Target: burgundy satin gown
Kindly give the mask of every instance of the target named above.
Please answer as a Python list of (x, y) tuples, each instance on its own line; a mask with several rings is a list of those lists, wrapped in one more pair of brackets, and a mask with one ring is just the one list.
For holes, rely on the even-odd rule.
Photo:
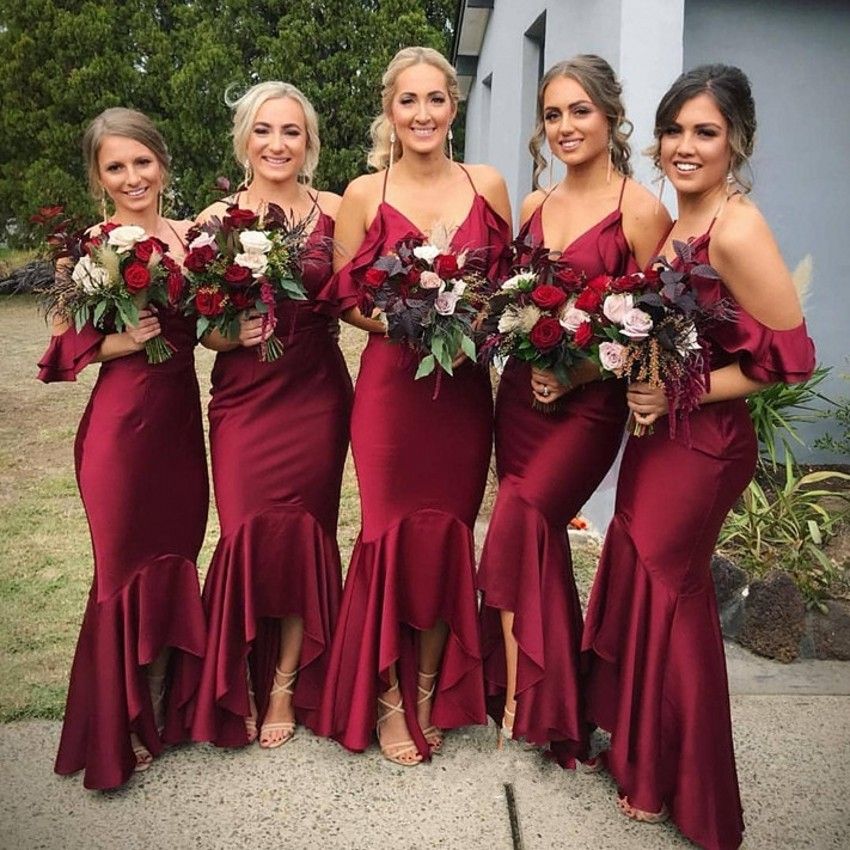
[[(321, 730), (352, 751), (363, 751), (372, 741), (376, 723), (376, 697), (389, 686), (388, 668), (397, 662), (409, 729), (424, 758), (430, 752), (415, 718), (418, 634), (442, 621), (449, 627), (430, 718), (434, 724), (445, 729), (486, 722), (476, 603), (473, 528), (485, 487), (492, 442), (492, 394), (487, 371), (467, 360), (451, 377), (442, 374), (435, 398), (436, 376), (414, 380), (417, 361), (408, 348), (372, 333), (362, 356), (352, 416), (352, 448), (360, 487), (362, 526), (349, 567), (322, 708)], [(359, 281), (371, 264), (417, 228), (400, 212), (383, 200), (356, 256), (334, 278), (322, 298), (338, 313), (356, 304)], [(510, 236), (509, 227), (476, 192), (469, 214), (452, 238), (453, 249), (472, 249), (481, 270), (495, 280)]]
[[(164, 741), (175, 742), (186, 738), (186, 708), (199, 673), (205, 638), (205, 624), (195, 561), (204, 537), (209, 498), (198, 384), (194, 367), (194, 324), (177, 313), (160, 312), (163, 336), (177, 349), (170, 360), (152, 366), (143, 351), (103, 363), (75, 439), (76, 475), (92, 538), (94, 577), (73, 662), (63, 728), (54, 770), (65, 775), (85, 768), (84, 786), (93, 790), (120, 787), (133, 773), (137, 762), (129, 738), (133, 731), (154, 757), (164, 746), (156, 729), (145, 666), (171, 647)], [(78, 333), (72, 328), (53, 338), (39, 363), (41, 381), (70, 381), (95, 358), (103, 335), (88, 324)]]
[[(480, 618), (489, 713), (500, 723), (504, 706), (506, 682), (505, 648), (499, 611), (514, 611), (513, 633), (518, 643), (518, 655), (514, 736), (538, 745), (550, 744), (553, 753), (565, 768), (587, 757), (589, 726), (586, 722), (580, 680), (582, 614), (573, 576), (567, 526), (601, 482), (617, 455), (627, 416), (624, 383), (616, 380), (592, 381), (563, 396), (555, 413), (534, 410), (529, 365), (512, 359), (504, 370), (497, 395), (495, 435), (499, 489), (479, 565), (478, 584), (484, 595)], [(589, 279), (601, 275), (621, 275), (637, 269), (622, 228), (622, 188), (618, 208), (573, 241), (563, 252), (563, 259)], [(530, 235), (535, 245), (543, 245), (543, 201), (520, 232), (520, 238)]]
[[(583, 643), (590, 666), (588, 682), (589, 717), (613, 735), (607, 762), (622, 794), (638, 809), (655, 812), (665, 805), (684, 836), (708, 850), (734, 850), (742, 841), (743, 821), (734, 758), (724, 649), (709, 563), (723, 520), (754, 474), (758, 445), (744, 398), (705, 405), (690, 416), (690, 446), (681, 435), (670, 440), (666, 420), (659, 422), (651, 435), (629, 439), (619, 476), (615, 515), (609, 528), (589, 606)], [(804, 323), (791, 330), (778, 331), (767, 328), (739, 307), (737, 320), (717, 325), (711, 332), (711, 363), (714, 370), (737, 360), (744, 374), (758, 381), (796, 383), (812, 375), (815, 352)], [(698, 298), (706, 304), (731, 295), (719, 280), (696, 279)], [(697, 262), (708, 262), (709, 231), (694, 241)]]
[(244, 720), (250, 713), (245, 663), (249, 663), (260, 721), (266, 710), (279, 651), (281, 618), (294, 615), (303, 619), (304, 633), (293, 702), (297, 721), (313, 729), (323, 686), (330, 642), (341, 595), (340, 562), (336, 534), (342, 474), (346, 455), (352, 389), (347, 369), (327, 317), (315, 313), (312, 299), (331, 274), (333, 220), (322, 212), (308, 240), (303, 279), (310, 301), (280, 300), (276, 333), (284, 346), (284, 354), (274, 362), (261, 362), (254, 346), (218, 353), (212, 374), (212, 399), (209, 406), (212, 470), (221, 535), (205, 581), (203, 598), (209, 624), (203, 672), (193, 715), (192, 738), (234, 748), (248, 743)]

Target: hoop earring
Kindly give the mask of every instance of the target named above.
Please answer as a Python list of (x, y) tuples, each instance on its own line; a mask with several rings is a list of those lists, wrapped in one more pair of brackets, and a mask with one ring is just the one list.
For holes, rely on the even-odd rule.
[(613, 139), (609, 138), (608, 149), (608, 156), (606, 178), (606, 183), (610, 184), (612, 176), (613, 166), (613, 160), (612, 156), (613, 150)]
[(661, 176), (655, 204), (654, 211), (656, 214), (660, 211), (662, 204), (662, 198), (665, 187), (666, 181), (666, 175), (662, 172)]
[(396, 140), (396, 135), (395, 130), (393, 125), (390, 135), (389, 139), (390, 145), (388, 170), (393, 167), (394, 157), (394, 151)]
[(453, 161), (453, 131), (450, 126), (447, 134), (448, 146), (448, 155), (449, 159)]
[(102, 222), (105, 223), (108, 221), (107, 194), (105, 189), (102, 187), (101, 202), (101, 206)]
[(246, 190), (252, 181), (253, 177), (253, 173), (250, 161), (249, 159), (246, 159), (244, 163), (244, 186)]

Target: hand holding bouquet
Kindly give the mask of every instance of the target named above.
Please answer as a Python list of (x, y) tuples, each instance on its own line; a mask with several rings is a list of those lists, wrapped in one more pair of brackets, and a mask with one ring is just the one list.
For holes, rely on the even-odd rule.
[(452, 250), (448, 231), (437, 226), (428, 239), (421, 235), (411, 234), (398, 242), (393, 252), (379, 258), (362, 275), (359, 281), (360, 295), (358, 306), (364, 315), (371, 316), (377, 308), (385, 318), (389, 340), (407, 343), (421, 358), (415, 378), (425, 377), (439, 367), (451, 376), (455, 357), (461, 352), (475, 361), (474, 325), (483, 304), (483, 294), (486, 283), (484, 276), (470, 265), (467, 252)]
[[(263, 330), (276, 324), (276, 303), (279, 298), (306, 300), (307, 296), (301, 280), (301, 266), (309, 218), (297, 223), (289, 219), (279, 205), (269, 204), (261, 215), (234, 205), (229, 207), (223, 219), (215, 217), (202, 225), (195, 226), (189, 233), (189, 248), (184, 262), (188, 284), (187, 313), (196, 317), (198, 338), (215, 328), (231, 341), (239, 337), (240, 315), (250, 309), (263, 316)], [(265, 362), (276, 360), (284, 353), (281, 341), (272, 333), (260, 343), (259, 356)]]
[[(598, 340), (597, 356), (602, 372), (628, 378), (630, 382), (644, 382), (655, 388), (664, 390), (670, 408), (669, 425), (671, 437), (675, 435), (678, 418), (687, 423), (687, 416), (699, 406), (700, 399), (709, 386), (710, 369), (705, 331), (712, 323), (735, 318), (730, 305), (726, 300), (703, 306), (698, 302), (691, 283), (692, 277), (718, 279), (718, 273), (707, 264), (694, 264), (689, 244), (674, 241), (673, 245), (681, 264), (677, 270), (663, 258), (657, 258), (650, 271), (608, 279), (600, 310), (594, 318)], [(644, 426), (633, 422), (632, 433), (640, 437), (645, 431)]]
[[(94, 236), (62, 230), (60, 224), (48, 240), (57, 261), (57, 273), (55, 283), (42, 293), (42, 304), (48, 312), (55, 313), (73, 321), (78, 330), (88, 321), (101, 330), (115, 330), (120, 332), (139, 323), (139, 312), (150, 305), (175, 306), (179, 301), (183, 287), (183, 277), (179, 266), (167, 253), (167, 245), (157, 238), (148, 235), (142, 227), (106, 222)], [(159, 364), (170, 358), (174, 348), (159, 334), (143, 344), (150, 364)], [(69, 275), (66, 268), (74, 263)]]

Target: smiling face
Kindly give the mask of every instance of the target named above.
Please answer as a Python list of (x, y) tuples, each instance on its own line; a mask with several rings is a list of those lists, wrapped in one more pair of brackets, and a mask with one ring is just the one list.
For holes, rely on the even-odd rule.
[(679, 193), (701, 193), (726, 183), (731, 161), (731, 152), (728, 123), (710, 94), (702, 93), (684, 102), (673, 123), (663, 128), (660, 138), (660, 165)]
[(448, 131), (456, 113), (456, 108), (448, 93), (445, 75), (441, 70), (429, 64), (422, 62), (409, 67), (398, 74), (388, 116), (395, 129), (396, 135), (404, 151), (425, 154), (438, 150), (442, 151)]
[(308, 140), (304, 110), (298, 102), (288, 97), (267, 99), (258, 109), (253, 122), (247, 144), (247, 156), (255, 175), (269, 181), (278, 182), (297, 179), (304, 167)]
[(116, 213), (143, 213), (152, 207), (156, 209), (159, 193), (163, 190), (164, 176), (163, 167), (151, 149), (134, 139), (117, 135), (105, 135), (98, 151), (98, 179), (116, 207)]
[(543, 95), (543, 107), (542, 112), (546, 139), (554, 155), (569, 167), (581, 166), (600, 159), (607, 160), (610, 131), (608, 119), (603, 111), (593, 101), (581, 85), (574, 78), (561, 76), (554, 79), (547, 85)]

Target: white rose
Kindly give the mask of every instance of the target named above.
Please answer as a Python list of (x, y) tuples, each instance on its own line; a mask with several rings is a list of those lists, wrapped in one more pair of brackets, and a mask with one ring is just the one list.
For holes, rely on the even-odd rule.
[(616, 324), (622, 324), (624, 314), (633, 307), (633, 295), (625, 293), (607, 295), (603, 304), (603, 314), (612, 322)]
[(438, 313), (442, 315), (452, 315), (455, 311), (456, 306), (460, 296), (457, 293), (444, 291), (437, 296), (435, 303), (435, 308)]
[(649, 314), (638, 308), (631, 308), (623, 315), (622, 332), (624, 335), (634, 339), (641, 339), (646, 338), (653, 327), (653, 322)]
[(525, 333), (530, 333), (530, 332), (542, 315), (541, 310), (535, 305), (531, 304), (522, 308), (518, 314), (518, 326), (521, 331)]
[(691, 323), (684, 338), (680, 340), (677, 346), (677, 350), (681, 357), (685, 357), (691, 351), (702, 349), (699, 343), (697, 331), (694, 325)]
[(250, 230), (239, 233), (240, 242), (244, 251), (250, 254), (267, 254), (273, 246), (271, 241), (263, 231)]
[(77, 263), (72, 272), (72, 280), (88, 294), (94, 294), (100, 290), (109, 288), (110, 282), (109, 274), (105, 268), (96, 264), (90, 256), (83, 256)]
[(520, 320), (517, 312), (513, 309), (506, 309), (501, 316), (498, 323), (498, 331), (501, 333), (509, 333), (520, 327)]
[(441, 252), (437, 247), (426, 243), (422, 245), (418, 246), (413, 249), (413, 253), (416, 258), (424, 260), (430, 265), (433, 261)]
[(443, 285), (443, 280), (434, 272), (425, 270), (421, 275), (419, 281), (419, 286), (425, 289), (440, 289)]
[(462, 280), (456, 280), (453, 285), (453, 293), (459, 297), (460, 297), (464, 294), (467, 287), (467, 283)]
[(148, 238), (146, 232), (142, 227), (135, 225), (121, 225), (108, 233), (108, 244), (116, 249), (119, 254), (124, 253), (130, 250), (139, 242), (143, 241)]
[(265, 272), (268, 266), (268, 261), (264, 254), (252, 253), (241, 253), (234, 256), (234, 263), (247, 268), (251, 270), (254, 278), (257, 278)]
[(624, 365), (626, 350), (625, 346), (615, 342), (607, 341), (599, 344), (599, 355), (602, 368), (620, 376), (620, 371)]
[(535, 279), (534, 274), (520, 273), (503, 282), (500, 288), (503, 290), (515, 290), (519, 288), (521, 284), (527, 284), (532, 283)]
[(189, 251), (199, 248), (209, 246), (216, 246), (216, 241), (215, 236), (209, 233), (202, 233), (191, 241), (188, 246)]
[(559, 321), (563, 328), (569, 332), (573, 333), (577, 330), (579, 326), (588, 321), (590, 317), (588, 313), (580, 309), (568, 305), (562, 312)]

